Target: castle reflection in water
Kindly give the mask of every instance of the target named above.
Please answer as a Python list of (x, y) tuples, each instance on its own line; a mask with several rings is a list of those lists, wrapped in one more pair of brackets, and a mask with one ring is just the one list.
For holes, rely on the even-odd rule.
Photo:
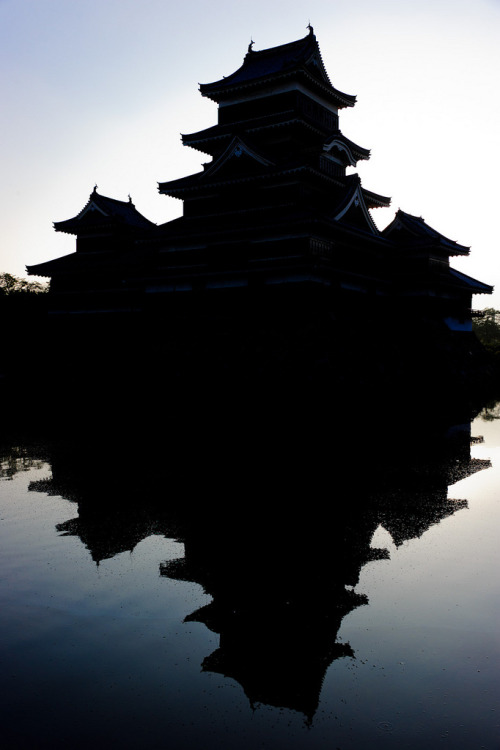
[(300, 710), (309, 724), (317, 709), (325, 672), (334, 660), (353, 655), (351, 646), (336, 639), (344, 616), (358, 607), (370, 605), (366, 595), (354, 591), (365, 563), (389, 558), (389, 550), (371, 547), (375, 531), (382, 525), (397, 547), (421, 534), (468, 503), (447, 497), (450, 484), (489, 466), (489, 461), (470, 458), (470, 425), (449, 426), (411, 423), (405, 434), (398, 432), (395, 421), (378, 422), (372, 434), (364, 432), (352, 451), (357, 421), (320, 436), (294, 431), (287, 438), (284, 430), (257, 438), (243, 433), (210, 441), (190, 428), (163, 439), (147, 430), (146, 422), (137, 420), (105, 432), (71, 431), (8, 457), (3, 470), (11, 475), (41, 458), (51, 466), (52, 478), (30, 482), (29, 490), (66, 497), (78, 507), (74, 518), (56, 526), (60, 534), (80, 537), (96, 564), (131, 549), (153, 533), (176, 539), (184, 545), (184, 557), (160, 564), (160, 576), (199, 583), (212, 600), (185, 618), (202, 624), (219, 636), (219, 647), (203, 658), (202, 669), (232, 678), (242, 686), (251, 705), (264, 704)]

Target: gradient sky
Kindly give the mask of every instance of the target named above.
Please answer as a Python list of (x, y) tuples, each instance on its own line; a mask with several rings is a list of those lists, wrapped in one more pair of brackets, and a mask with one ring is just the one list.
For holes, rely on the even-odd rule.
[(371, 160), (359, 164), (364, 187), (392, 197), (392, 207), (371, 212), (380, 229), (387, 225), (398, 208), (422, 217), (438, 231), (471, 248), (471, 257), (452, 262), (457, 269), (496, 287), (494, 296), (475, 296), (474, 307), (500, 306), (500, 268), (498, 235), (500, 155), (500, 0), (327, 0), (305, 2), (270, 0), (250, 3), (153, 0), (0, 0), (0, 147), (2, 172), (0, 210), (0, 270), (24, 277), (26, 266), (73, 252), (74, 237), (54, 232), (51, 223), (72, 217), (84, 206), (95, 183), (102, 194), (126, 201), (130, 193), (138, 211), (159, 224), (181, 215), (181, 201), (157, 194), (157, 183), (196, 172), (209, 157), (181, 145), (180, 133), (194, 132), (216, 123), (216, 104), (199, 96), (198, 83), (214, 81), (235, 71), (241, 64), (251, 38), (259, 50), (305, 37), (309, 20), (313, 25), (333, 86), (358, 97), (355, 108), (340, 113), (340, 126), (345, 135), (372, 152)]

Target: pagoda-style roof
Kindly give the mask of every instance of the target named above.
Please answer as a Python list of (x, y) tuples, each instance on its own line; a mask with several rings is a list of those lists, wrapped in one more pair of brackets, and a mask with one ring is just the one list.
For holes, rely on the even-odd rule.
[(329, 153), (336, 149), (344, 153), (347, 159), (347, 163), (351, 166), (356, 166), (357, 160), (368, 160), (370, 157), (370, 150), (359, 146), (345, 136), (339, 131), (335, 132), (324, 142), (323, 150), (325, 153)]
[(36, 265), (26, 265), (27, 274), (45, 277), (75, 275), (86, 271), (90, 268), (94, 270), (105, 267), (114, 262), (114, 255), (110, 253), (78, 253), (74, 252)]
[(247, 181), (263, 173), (267, 175), (270, 167), (276, 167), (273, 163), (250, 146), (241, 137), (234, 137), (223, 153), (214, 161), (206, 165), (203, 171), (178, 179), (157, 184), (160, 193), (169, 195), (173, 197), (181, 197), (188, 191), (204, 189), (206, 185), (213, 185)]
[[(475, 294), (492, 294), (494, 287), (479, 281), (455, 269), (450, 268), (450, 274), (455, 286), (459, 287)], [(478, 467), (476, 471), (481, 470)]]
[(310, 33), (304, 38), (290, 43), (255, 52), (251, 44), (241, 67), (230, 75), (215, 82), (200, 85), (200, 92), (205, 96), (217, 102), (230, 98), (249, 90), (271, 85), (293, 78), (301, 79), (339, 108), (354, 106), (357, 97), (341, 92), (333, 87), (324, 66), (316, 38), (310, 26)]
[(339, 109), (355, 105), (355, 97), (334, 89), (324, 66), (316, 37), (309, 26), (310, 33), (300, 40), (255, 52), (252, 42), (240, 68), (226, 78), (200, 85), (201, 94), (219, 103), (217, 124), (182, 137), (183, 143), (209, 155), (196, 173), (158, 183), (159, 193), (185, 201), (182, 216), (157, 226), (139, 213), (130, 199), (126, 202), (100, 195), (95, 187), (81, 211), (70, 219), (53, 224), (56, 231), (76, 235), (76, 253), (26, 268), (29, 275), (52, 277), (51, 294), (55, 310), (101, 311), (115, 309), (151, 313), (174, 306), (185, 304), (178, 298), (193, 296), (193, 311), (201, 311), (200, 300), (216, 299), (221, 289), (241, 309), (263, 295), (265, 314), (274, 307), (274, 295), (287, 306), (293, 298), (309, 301), (318, 289), (337, 312), (357, 294), (364, 312), (366, 304), (378, 306), (384, 321), (389, 304), (403, 307), (412, 326), (415, 316), (433, 317), (453, 330), (471, 331), (471, 295), (491, 293), (493, 288), (450, 268), (450, 256), (468, 256), (469, 248), (445, 237), (420, 218), (398, 210), (392, 222), (381, 232), (373, 219), (372, 209), (390, 207), (391, 198), (365, 189), (356, 168), (358, 162), (370, 159), (370, 151), (344, 136), (339, 125)]
[(362, 187), (362, 191), (365, 202), (368, 208), (386, 208), (390, 206), (391, 202), (391, 198), (387, 196), (383, 196), (379, 194)]
[[(189, 193), (193, 194), (204, 190), (209, 186), (213, 188), (230, 184), (238, 184), (255, 180), (272, 180), (293, 175), (297, 176), (299, 172), (313, 175), (317, 178), (339, 187), (342, 183), (339, 179), (326, 174), (309, 164), (298, 163), (293, 158), (284, 163), (278, 164), (270, 160), (268, 155), (250, 145), (249, 139), (235, 136), (222, 154), (213, 162), (206, 165), (203, 171), (184, 177), (158, 184), (158, 192), (174, 197), (181, 198)], [(373, 200), (373, 205), (389, 205), (390, 199), (369, 193)]]
[(207, 187), (216, 188), (233, 184), (240, 184), (252, 182), (257, 180), (269, 182), (270, 179), (274, 179), (294, 176), (298, 178), (299, 174), (310, 175), (314, 178), (338, 187), (341, 185), (340, 178), (332, 177), (309, 165), (292, 165), (287, 167), (268, 169), (262, 168), (261, 173), (235, 174), (229, 178), (226, 174), (213, 174), (207, 175), (206, 171), (196, 173), (190, 176), (163, 183), (158, 184), (159, 192), (177, 198), (182, 198), (188, 194), (203, 192)]
[(391, 203), (391, 198), (387, 196), (383, 196), (374, 192), (368, 190), (362, 186), (360, 175), (356, 173), (347, 176), (344, 180), (344, 183), (348, 188), (344, 198), (343, 205), (346, 205), (351, 202), (356, 199), (355, 195), (357, 190), (359, 194), (358, 198), (362, 198), (364, 204), (369, 208), (389, 207)]
[[(204, 176), (212, 176), (222, 170), (230, 162), (234, 160), (241, 162), (253, 163), (253, 164), (266, 167), (275, 166), (273, 162), (258, 152), (239, 136), (235, 136), (222, 155), (214, 162), (208, 165), (204, 172)], [(240, 166), (239, 172), (245, 172)]]
[(349, 189), (345, 194), (342, 201), (336, 207), (332, 218), (337, 221), (353, 225), (378, 236), (380, 233), (373, 220), (369, 212), (369, 205), (366, 200), (365, 193), (358, 175), (352, 175), (348, 177)]
[(399, 209), (396, 214), (394, 220), (384, 229), (382, 233), (385, 237), (397, 242), (404, 241), (405, 245), (422, 246), (437, 246), (451, 256), (468, 255), (471, 248), (459, 244), (443, 235), (428, 225), (422, 217), (417, 217), (407, 213)]
[(95, 187), (83, 209), (73, 218), (63, 221), (54, 223), (54, 230), (71, 234), (77, 234), (90, 229), (96, 227), (127, 225), (128, 227), (143, 230), (156, 226), (137, 211), (129, 196), (129, 201), (121, 201), (98, 194)]
[[(220, 148), (220, 144), (228, 141), (233, 137), (235, 130), (233, 122), (225, 125), (218, 124), (194, 133), (181, 135), (183, 144), (205, 153), (213, 155)], [(259, 117), (245, 123), (245, 132), (251, 134), (280, 127), (296, 127), (321, 136), (321, 130), (315, 127), (313, 123), (306, 121), (302, 118), (297, 116), (290, 117), (288, 113), (277, 113), (263, 119)]]

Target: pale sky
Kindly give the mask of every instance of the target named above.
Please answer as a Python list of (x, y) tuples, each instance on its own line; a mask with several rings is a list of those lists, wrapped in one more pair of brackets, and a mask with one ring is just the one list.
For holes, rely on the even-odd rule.
[(99, 193), (125, 201), (130, 193), (139, 212), (158, 224), (181, 215), (181, 201), (157, 194), (157, 183), (197, 172), (209, 157), (181, 145), (180, 134), (194, 132), (216, 123), (216, 105), (200, 96), (197, 84), (215, 81), (239, 68), (252, 38), (258, 50), (305, 37), (309, 20), (314, 28), (333, 86), (358, 97), (355, 108), (340, 113), (340, 128), (346, 136), (372, 152), (371, 159), (358, 165), (364, 187), (392, 198), (392, 207), (371, 212), (380, 229), (390, 222), (397, 208), (419, 216), (448, 237), (471, 247), (471, 257), (452, 262), (457, 269), (496, 287), (493, 296), (475, 296), (474, 307), (500, 306), (500, 252), (496, 225), (499, 212), (500, 147), (500, 0), (312, 0), (308, 2), (269, 0), (250, 3), (153, 0), (0, 0), (0, 146), (2, 175), (0, 209), (0, 270), (25, 277), (25, 267), (75, 251), (74, 237), (54, 232), (52, 222), (73, 217), (85, 204), (96, 183)]

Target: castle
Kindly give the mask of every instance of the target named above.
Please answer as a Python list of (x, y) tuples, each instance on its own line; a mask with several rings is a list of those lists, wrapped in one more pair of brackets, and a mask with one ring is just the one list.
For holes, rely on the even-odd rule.
[[(163, 353), (179, 362), (184, 358), (215, 362), (238, 359), (258, 373), (297, 368), (317, 372), (320, 363), (333, 360), (352, 361), (352, 346), (348, 342), (368, 329), (370, 357), (388, 347), (372, 343), (389, 322), (414, 338), (419, 363), (425, 358), (429, 335), (436, 335), (434, 350), (456, 350), (457, 336), (471, 333), (472, 294), (490, 294), (493, 288), (452, 268), (451, 257), (468, 255), (470, 249), (443, 236), (420, 218), (398, 210), (392, 222), (380, 232), (370, 212), (390, 205), (390, 199), (365, 188), (355, 170), (358, 161), (369, 159), (370, 151), (348, 139), (339, 128), (339, 111), (355, 105), (355, 97), (334, 87), (325, 70), (315, 33), (310, 26), (307, 37), (258, 52), (251, 43), (240, 68), (217, 81), (200, 85), (201, 95), (218, 103), (218, 122), (212, 127), (182, 136), (183, 144), (211, 157), (196, 174), (158, 184), (160, 193), (183, 200), (183, 215), (158, 227), (140, 214), (132, 203), (103, 196), (94, 189), (82, 210), (70, 219), (56, 223), (55, 230), (76, 235), (76, 252), (27, 268), (29, 274), (50, 277), (50, 310), (60, 318), (107, 319), (147, 320), (162, 339)], [(386, 373), (397, 361), (396, 346), (381, 369)]]

